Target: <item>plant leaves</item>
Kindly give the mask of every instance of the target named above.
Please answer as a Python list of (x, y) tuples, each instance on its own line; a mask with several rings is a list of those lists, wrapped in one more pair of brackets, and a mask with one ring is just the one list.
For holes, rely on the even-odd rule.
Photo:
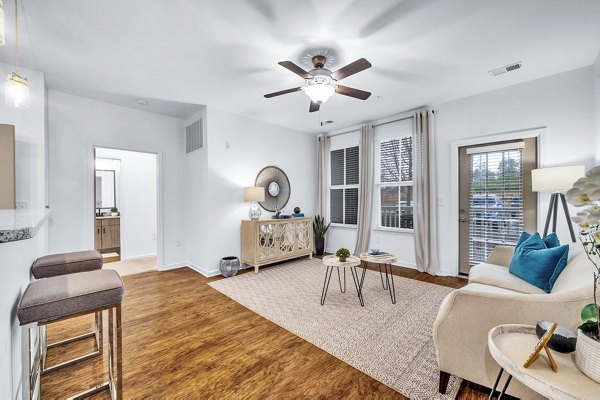
[(597, 322), (597, 308), (595, 304), (592, 303), (587, 305), (581, 310), (581, 319), (584, 323), (589, 321), (593, 322)]
[(577, 328), (583, 331), (583, 332), (590, 333), (598, 333), (598, 326), (596, 322), (594, 321), (586, 321)]

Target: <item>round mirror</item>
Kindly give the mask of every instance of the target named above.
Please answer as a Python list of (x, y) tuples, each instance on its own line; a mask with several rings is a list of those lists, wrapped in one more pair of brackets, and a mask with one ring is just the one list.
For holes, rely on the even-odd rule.
[(271, 182), (268, 186), (268, 191), (270, 195), (275, 197), (279, 194), (280, 190), (279, 184), (276, 182)]

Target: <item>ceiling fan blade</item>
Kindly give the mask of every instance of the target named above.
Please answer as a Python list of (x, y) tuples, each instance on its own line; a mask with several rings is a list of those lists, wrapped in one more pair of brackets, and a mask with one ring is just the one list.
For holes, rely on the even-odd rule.
[(344, 86), (340, 85), (338, 85), (336, 89), (336, 93), (364, 100), (368, 99), (370, 97), (371, 93), (357, 89)]
[(369, 68), (372, 66), (371, 63), (364, 58), (360, 58), (354, 62), (345, 66), (331, 74), (331, 78), (339, 81), (340, 80), (352, 75)]
[(310, 105), (309, 112), (315, 112), (319, 110), (320, 108), (320, 104), (313, 101), (311, 101)]
[(278, 64), (305, 79), (313, 78), (312, 77), (312, 75), (311, 75), (306, 71), (297, 65), (290, 61), (282, 61), (278, 63)]
[(298, 88), (294, 88), (280, 91), (267, 94), (264, 95), (265, 98), (269, 98), (285, 94), (301, 91), (303, 89), (300, 87), (296, 87)]

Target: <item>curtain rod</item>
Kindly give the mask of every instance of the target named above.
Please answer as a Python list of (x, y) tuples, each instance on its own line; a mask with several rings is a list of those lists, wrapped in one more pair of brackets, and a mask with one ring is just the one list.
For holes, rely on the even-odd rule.
[[(415, 117), (413, 116), (409, 116), (407, 117), (401, 118), (372, 125), (374, 127), (376, 127), (388, 124), (405, 120), (412, 119)], [(326, 135), (326, 137), (332, 137), (350, 133), (356, 131), (360, 131), (360, 127), (356, 128), (358, 129), (352, 129), (342, 132), (329, 135)]]

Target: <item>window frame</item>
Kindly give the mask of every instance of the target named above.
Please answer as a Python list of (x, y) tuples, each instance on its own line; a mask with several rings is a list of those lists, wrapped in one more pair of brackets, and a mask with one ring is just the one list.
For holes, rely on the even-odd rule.
[[(355, 144), (345, 144), (330, 148), (328, 156), (327, 183), (328, 181), (327, 199), (329, 219), (331, 220), (331, 190), (342, 189), (342, 220), (346, 221), (346, 202), (345, 189), (357, 189), (360, 198), (360, 168), (362, 160), (360, 156), (360, 143)], [(357, 147), (358, 147), (359, 156), (358, 159), (358, 170), (359, 172), (357, 184), (346, 184), (346, 153), (347, 149)], [(332, 185), (331, 180), (331, 153), (338, 150), (344, 150), (343, 172), (344, 184), (340, 185)], [(335, 222), (331, 222), (331, 226), (333, 227), (349, 229), (357, 229), (357, 224), (350, 224)], [(358, 213), (358, 206), (357, 211)], [(357, 219), (358, 221), (358, 214)]]
[[(412, 134), (400, 135), (387, 136), (386, 137), (375, 140), (375, 147), (376, 153), (374, 158), (375, 166), (375, 176), (374, 189), (375, 187), (374, 199), (376, 202), (376, 222), (373, 228), (374, 230), (399, 233), (414, 233), (414, 211), (415, 207), (414, 202), (414, 158), (413, 161), (413, 167), (412, 174), (413, 180), (409, 181), (387, 182), (381, 182), (381, 143), (393, 140), (400, 140), (409, 136), (412, 140), (413, 150), (411, 154), (412, 159), (414, 155), (414, 138)], [(407, 187), (409, 186), (413, 188), (413, 228), (389, 227), (381, 225), (382, 207), (381, 189), (384, 187), (398, 187), (399, 195), (400, 196), (401, 187)], [(402, 209), (399, 206), (399, 211)]]

